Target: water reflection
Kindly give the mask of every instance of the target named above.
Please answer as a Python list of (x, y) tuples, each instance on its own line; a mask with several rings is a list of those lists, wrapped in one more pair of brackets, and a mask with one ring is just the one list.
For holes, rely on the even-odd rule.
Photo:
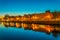
[(27, 23), (23, 23), (15, 22), (2, 22), (5, 27), (13, 27), (20, 28), (24, 28), (26, 30), (32, 30), (38, 32), (44, 32), (48, 34), (52, 33), (55, 38), (56, 36), (57, 38), (58, 34), (60, 34), (60, 25), (44, 25), (36, 24), (30, 23), (32, 24)]

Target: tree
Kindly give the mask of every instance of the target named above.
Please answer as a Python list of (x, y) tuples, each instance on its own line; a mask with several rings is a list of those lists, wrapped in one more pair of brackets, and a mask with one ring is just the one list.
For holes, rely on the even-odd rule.
[(5, 17), (9, 17), (8, 13), (7, 15), (6, 13)]
[(52, 13), (54, 17), (55, 19), (56, 17), (58, 12), (56, 10)]

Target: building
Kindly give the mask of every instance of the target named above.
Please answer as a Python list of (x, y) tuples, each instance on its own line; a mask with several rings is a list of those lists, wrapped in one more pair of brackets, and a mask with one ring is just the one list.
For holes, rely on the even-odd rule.
[(31, 14), (30, 16), (30, 14), (21, 16), (5, 16), (4, 19), (6, 21), (22, 21), (20, 22), (25, 21), (47, 21), (48, 19), (48, 21), (54, 18), (53, 14), (48, 10), (49, 11), (47, 11), (44, 13)]
[(49, 11), (46, 11), (44, 16), (43, 19), (45, 20), (49, 20), (54, 18), (53, 14), (48, 10)]
[(8, 17), (9, 21), (15, 21), (15, 16), (10, 16)]
[(31, 18), (30, 15), (25, 15), (21, 17), (21, 21), (30, 21)]
[(21, 16), (15, 16), (15, 21), (21, 21)]
[(40, 21), (45, 20), (49, 20), (53, 18), (53, 14), (51, 13), (49, 12), (51, 11), (47, 11), (44, 13), (32, 14), (31, 19), (33, 21)]

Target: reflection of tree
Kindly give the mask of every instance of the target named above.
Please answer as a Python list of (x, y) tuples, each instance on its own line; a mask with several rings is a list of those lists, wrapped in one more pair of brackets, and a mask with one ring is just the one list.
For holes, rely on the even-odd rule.
[(60, 33), (60, 32), (54, 31), (52, 33), (54, 37), (58, 37), (58, 36)]
[(60, 28), (60, 24), (55, 24), (57, 25), (51, 25), (54, 27), (54, 31), (52, 31), (52, 35), (55, 37), (59, 37), (58, 36), (60, 33), (60, 31), (58, 30), (56, 30), (56, 28)]

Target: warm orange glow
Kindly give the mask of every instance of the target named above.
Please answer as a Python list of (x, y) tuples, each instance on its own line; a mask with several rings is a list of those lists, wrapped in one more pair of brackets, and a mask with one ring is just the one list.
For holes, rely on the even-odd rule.
[(48, 15), (45, 17), (50, 18), (51, 18), (51, 15)]
[(9, 23), (3, 22), (4, 25), (8, 25), (9, 27)]
[(38, 19), (38, 17), (37, 16), (33, 16), (32, 19)]
[(16, 20), (19, 20), (21, 18), (16, 18)]
[(43, 18), (49, 19), (53, 18), (50, 16), (52, 15), (48, 15)]
[(53, 28), (52, 27), (48, 25), (48, 27), (47, 25), (45, 29), (49, 32), (53, 31), (55, 29)]
[[(56, 27), (53, 27), (50, 24), (52, 24), (53, 25), (54, 24), (55, 25), (55, 24), (60, 24), (60, 15), (59, 14), (56, 16), (56, 14), (54, 15), (54, 13), (53, 12), (40, 13), (40, 14), (38, 13), (38, 14), (32, 14), (32, 15), (30, 15), (28, 14), (28, 15), (23, 15), (23, 16), (7, 16), (5, 15), (5, 16), (0, 17), (0, 22), (3, 22), (4, 25), (6, 26), (9, 26), (10, 27), (10, 26), (17, 27), (17, 28), (20, 28), (21, 27), (25, 29), (29, 29), (30, 30), (31, 29), (31, 30), (35, 30), (35, 31), (42, 31), (42, 32), (47, 32), (47, 33), (53, 32), (55, 29), (56, 31), (60, 31), (60, 28), (58, 28), (57, 26)], [(56, 17), (55, 16), (56, 16)], [(16, 23), (17, 22), (17, 23)], [(47, 25), (48, 24), (48, 25)]]
[(22, 25), (20, 23), (16, 23), (16, 27), (18, 28)]
[(28, 24), (22, 23), (22, 27), (24, 28), (28, 27)]
[(14, 23), (10, 22), (10, 26), (14, 26)]
[(6, 25), (9, 25), (9, 23), (6, 23)]
[(35, 25), (33, 28), (34, 31), (34, 29), (38, 29), (37, 25), (36, 27)]
[(10, 21), (14, 21), (15, 19), (14, 18), (10, 18)]
[(38, 29), (38, 25), (36, 24), (32, 24), (31, 26), (33, 30), (36, 29)]

